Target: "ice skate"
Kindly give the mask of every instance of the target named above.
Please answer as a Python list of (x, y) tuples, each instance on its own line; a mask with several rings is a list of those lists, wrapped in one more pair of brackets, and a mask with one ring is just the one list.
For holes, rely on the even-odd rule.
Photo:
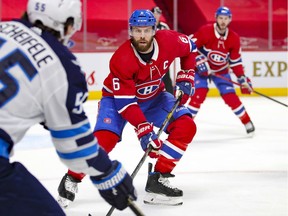
[(249, 136), (253, 136), (254, 134), (255, 128), (253, 123), (252, 122), (251, 120), (250, 122), (249, 122), (246, 124), (245, 125), (246, 131)]
[(168, 206), (182, 205), (183, 203), (183, 191), (175, 187), (171, 186), (169, 181), (168, 179), (169, 177), (173, 177), (175, 176), (169, 173), (162, 174), (158, 172), (151, 172), (152, 166), (151, 162), (150, 164), (149, 162), (148, 175), (148, 179), (146, 185), (145, 190), (147, 193), (145, 197), (144, 198), (144, 203), (146, 204), (159, 205), (170, 205)]
[(62, 208), (67, 208), (70, 203), (74, 201), (75, 197), (75, 193), (79, 192), (78, 191), (78, 186), (77, 184), (82, 181), (80, 181), (74, 178), (66, 173), (63, 177), (58, 187), (58, 191), (59, 195), (57, 200), (59, 204)]

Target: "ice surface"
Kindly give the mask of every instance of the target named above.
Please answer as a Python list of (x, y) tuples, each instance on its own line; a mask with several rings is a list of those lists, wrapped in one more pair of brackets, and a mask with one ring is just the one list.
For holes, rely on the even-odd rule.
[[(135, 178), (134, 183), (138, 193), (138, 199), (136, 205), (148, 216), (173, 216), (177, 215), (186, 216), (288, 216), (288, 183), (287, 179), (288, 157), (288, 108), (262, 97), (243, 97), (241, 99), (249, 113), (256, 128), (254, 138), (247, 137), (245, 128), (232, 112), (229, 107), (225, 105), (221, 98), (207, 98), (195, 120), (198, 130), (194, 140), (173, 172), (177, 176), (171, 180), (171, 184), (184, 191), (184, 205), (172, 207), (164, 206), (153, 206), (144, 204), (142, 199), (145, 194), (144, 189), (147, 177), (147, 161), (155, 162), (151, 159), (147, 159)], [(29, 130), (26, 137), (17, 145), (12, 160), (20, 161), (39, 179), (55, 198), (57, 197), (57, 187), (62, 177), (67, 170), (58, 158), (52, 145), (49, 133), (37, 125)], [(89, 212), (93, 216), (106, 215), (110, 207), (100, 196), (88, 178), (85, 178), (79, 186), (79, 191), (74, 202), (65, 210), (68, 216), (88, 216)], [(131, 174), (143, 155), (142, 150), (131, 125), (127, 125), (123, 134), (123, 139), (110, 154), (110, 158), (120, 160)], [(88, 101), (85, 105), (86, 112), (91, 122), (92, 129), (94, 126), (97, 108), (97, 101)], [(122, 211), (114, 210), (113, 215), (134, 215), (129, 208)], [(275, 97), (275, 99), (288, 105), (288, 97)], [(165, 139), (165, 134), (161, 137)]]

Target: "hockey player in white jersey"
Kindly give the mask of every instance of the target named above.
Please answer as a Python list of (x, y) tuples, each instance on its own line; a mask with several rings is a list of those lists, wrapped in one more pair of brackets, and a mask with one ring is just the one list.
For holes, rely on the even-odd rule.
[(28, 0), (26, 15), (22, 19), (5, 22), (0, 22), (0, 201), (0, 215), (66, 215), (56, 201), (33, 175), (19, 162), (10, 163), (9, 158), (15, 144), (19, 142), (31, 126), (43, 122), (49, 129), (56, 151), (62, 162), (70, 169), (76, 172), (86, 173), (98, 189), (102, 197), (113, 206), (121, 210), (127, 208), (128, 198), (136, 200), (135, 190), (130, 176), (118, 161), (111, 161), (105, 152), (99, 146), (90, 129), (90, 125), (82, 106), (87, 97), (87, 87), (84, 75), (75, 57), (64, 45), (75, 32), (81, 28), (81, 0)]

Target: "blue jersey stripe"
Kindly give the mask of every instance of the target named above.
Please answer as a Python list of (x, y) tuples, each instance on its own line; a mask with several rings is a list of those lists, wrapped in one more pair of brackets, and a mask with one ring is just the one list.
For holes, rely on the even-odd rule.
[(195, 43), (194, 44), (193, 40), (189, 39), (191, 49), (190, 52), (196, 52), (197, 51), (197, 47)]
[(56, 131), (54, 130), (50, 130), (52, 137), (55, 138), (61, 139), (68, 138), (81, 134), (86, 132), (90, 129), (90, 125), (88, 122), (87, 124), (80, 126), (80, 127), (66, 130)]
[(2, 46), (6, 41), (5, 39), (0, 38), (0, 49)]
[(8, 149), (9, 144), (7, 142), (0, 138), (0, 157), (9, 158), (9, 154)]
[(91, 134), (88, 135), (84, 137), (82, 137), (76, 140), (77, 146), (87, 145), (85, 144), (92, 142), (93, 142), (94, 136)]
[(92, 146), (75, 152), (67, 153), (62, 153), (58, 151), (57, 152), (58, 156), (63, 159), (67, 159), (69, 160), (85, 157), (93, 154), (97, 152), (99, 147), (99, 146), (95, 144), (95, 145)]

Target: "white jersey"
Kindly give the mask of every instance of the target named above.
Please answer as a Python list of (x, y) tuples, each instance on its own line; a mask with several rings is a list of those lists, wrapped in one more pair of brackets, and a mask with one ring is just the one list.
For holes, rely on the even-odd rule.
[(0, 156), (8, 157), (14, 144), (20, 141), (30, 127), (36, 124), (43, 122), (48, 127), (58, 154), (62, 161), (67, 164), (70, 169), (74, 171), (81, 171), (93, 176), (101, 174), (103, 170), (110, 166), (111, 162), (108, 158), (105, 162), (102, 157), (101, 162), (89, 164), (88, 160), (94, 157), (97, 158), (100, 154), (104, 155), (92, 133), (88, 119), (84, 113), (82, 103), (87, 99), (87, 86), (84, 75), (74, 55), (53, 36), (48, 33), (42, 33), (40, 29), (28, 25), (30, 24), (17, 20), (19, 21), (0, 22)]

